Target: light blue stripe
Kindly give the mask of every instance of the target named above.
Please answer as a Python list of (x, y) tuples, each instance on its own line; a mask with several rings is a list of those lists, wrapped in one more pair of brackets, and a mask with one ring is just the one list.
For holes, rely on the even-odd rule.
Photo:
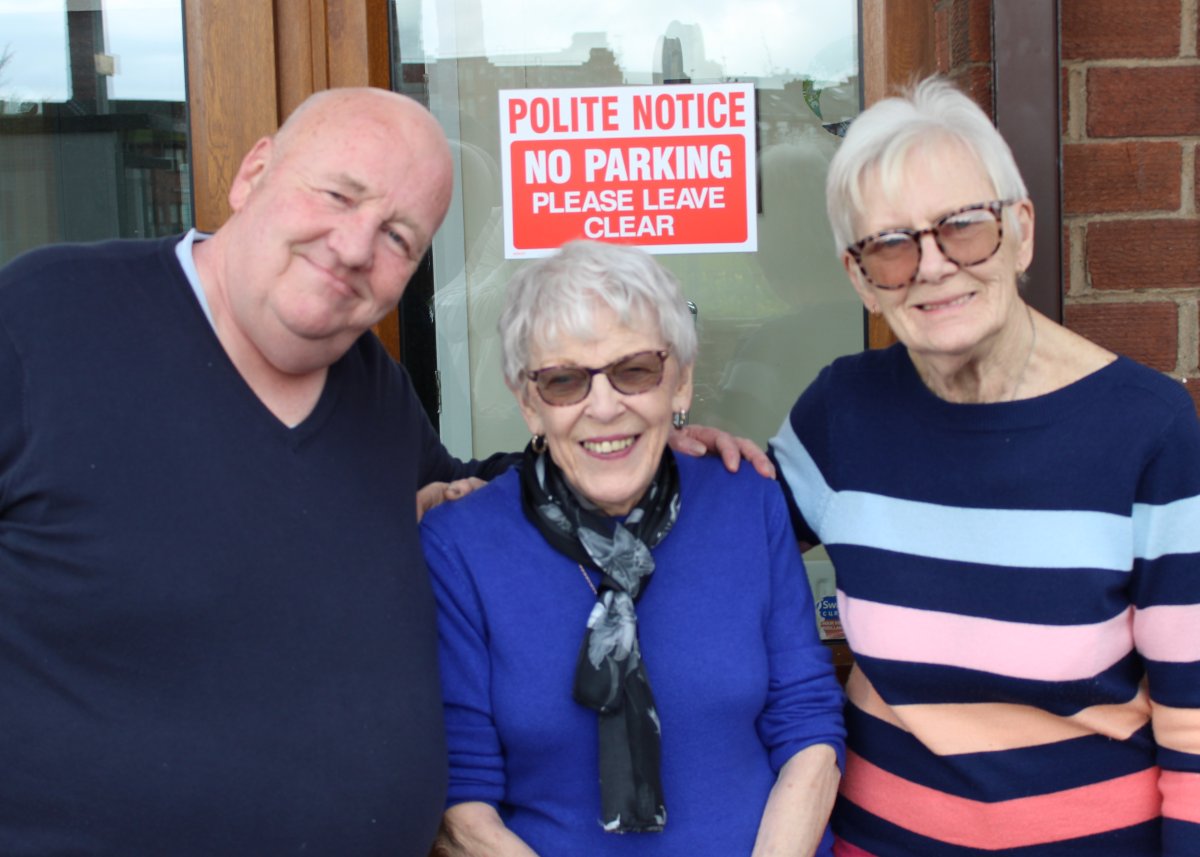
[(816, 464), (795, 433), (789, 417), (785, 417), (777, 435), (769, 443), (779, 467), (781, 477), (792, 494), (802, 516), (812, 529), (819, 534), (823, 527), (824, 512), (834, 495)]
[(1136, 556), (1146, 559), (1155, 559), (1166, 555), (1200, 553), (1200, 497), (1190, 497), (1162, 505), (1134, 504), (1133, 519)]
[[(853, 545), (939, 559), (1007, 567), (1050, 568), (1084, 568), (1130, 571), (1133, 558), (1133, 522), (1129, 517), (1096, 511), (987, 509), (954, 507), (854, 491), (833, 492), (787, 419), (771, 444), (781, 471), (804, 518), (826, 545)], [(1178, 525), (1173, 516), (1171, 529)]]
[(828, 513), (829, 526), (820, 534), (824, 543), (855, 545), (945, 560), (1008, 567), (1047, 568), (1080, 568), (1130, 571), (1132, 563), (1132, 525), (1129, 518), (1108, 513), (1085, 511), (988, 509), (955, 507), (887, 497), (863, 492), (839, 491)]

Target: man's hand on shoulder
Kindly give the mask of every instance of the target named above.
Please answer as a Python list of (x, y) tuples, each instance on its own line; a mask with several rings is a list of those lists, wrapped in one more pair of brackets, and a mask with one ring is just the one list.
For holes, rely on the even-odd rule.
[(456, 500), (487, 484), (484, 480), (473, 477), (469, 477), (451, 482), (431, 482), (421, 488), (417, 491), (416, 500), (417, 522), (421, 521), (426, 512), (446, 501)]
[(672, 429), (668, 443), (675, 452), (695, 456), (718, 454), (729, 472), (737, 472), (743, 457), (764, 477), (774, 479), (776, 475), (775, 467), (765, 452), (752, 440), (734, 436), (727, 432), (715, 428), (698, 425), (689, 425), (682, 429)]

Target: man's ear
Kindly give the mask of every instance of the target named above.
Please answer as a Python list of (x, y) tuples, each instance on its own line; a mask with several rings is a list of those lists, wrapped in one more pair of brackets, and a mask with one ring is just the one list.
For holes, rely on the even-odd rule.
[(251, 193), (265, 172), (273, 151), (273, 141), (271, 137), (263, 137), (257, 141), (243, 159), (230, 187), (228, 199), (231, 208), (235, 213), (244, 206)]

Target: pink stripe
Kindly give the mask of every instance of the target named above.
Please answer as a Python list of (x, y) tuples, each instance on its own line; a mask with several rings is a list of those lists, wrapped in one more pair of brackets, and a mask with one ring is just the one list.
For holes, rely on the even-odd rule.
[(981, 849), (1017, 848), (1088, 836), (1139, 824), (1160, 817), (1160, 800), (1157, 785), (1160, 773), (1156, 767), (1096, 784), (1036, 796), (989, 803), (953, 796), (903, 779), (881, 769), (849, 751), (841, 791), (843, 796), (864, 810), (912, 832), (940, 842)]
[(833, 851), (834, 857), (875, 857), (877, 856), (856, 846), (846, 842), (843, 839), (835, 837)]
[(1134, 618), (1134, 634), (1138, 650), (1145, 656), (1153, 660), (1164, 662), (1184, 663), (1200, 661), (1200, 605), (1163, 605), (1144, 608), (1136, 612)]
[(1200, 774), (1186, 772), (1162, 771), (1160, 778), (1160, 789), (1163, 795), (1163, 817), (1200, 824)]
[(839, 591), (839, 610), (851, 649), (858, 654), (885, 659), (959, 667), (1024, 679), (1052, 681), (1076, 680), (1095, 677), (1132, 651), (1131, 608), (1104, 622), (1088, 625), (1050, 626), (972, 617), (878, 603), (849, 597)]

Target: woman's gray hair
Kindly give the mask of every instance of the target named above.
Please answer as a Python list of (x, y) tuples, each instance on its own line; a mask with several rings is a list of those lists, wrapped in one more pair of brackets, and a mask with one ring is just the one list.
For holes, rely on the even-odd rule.
[(856, 223), (864, 213), (863, 186), (868, 177), (876, 179), (885, 195), (895, 196), (903, 182), (906, 157), (916, 149), (949, 142), (960, 146), (975, 157), (989, 177), (999, 200), (1025, 199), (1028, 193), (1010, 148), (986, 114), (973, 100), (944, 78), (929, 77), (897, 96), (883, 99), (862, 112), (851, 123), (843, 141), (830, 163), (826, 184), (827, 211), (838, 255), (857, 240)]
[(590, 341), (595, 340), (594, 317), (597, 305), (609, 306), (623, 325), (633, 327), (656, 326), (663, 340), (683, 367), (693, 364), (698, 350), (694, 321), (676, 278), (644, 251), (635, 247), (584, 240), (567, 242), (555, 253), (524, 266), (507, 284), (506, 302), (498, 322), (505, 380), (512, 389), (519, 389), (523, 370), (536, 368), (528, 365), (533, 344), (550, 345), (564, 337)]

